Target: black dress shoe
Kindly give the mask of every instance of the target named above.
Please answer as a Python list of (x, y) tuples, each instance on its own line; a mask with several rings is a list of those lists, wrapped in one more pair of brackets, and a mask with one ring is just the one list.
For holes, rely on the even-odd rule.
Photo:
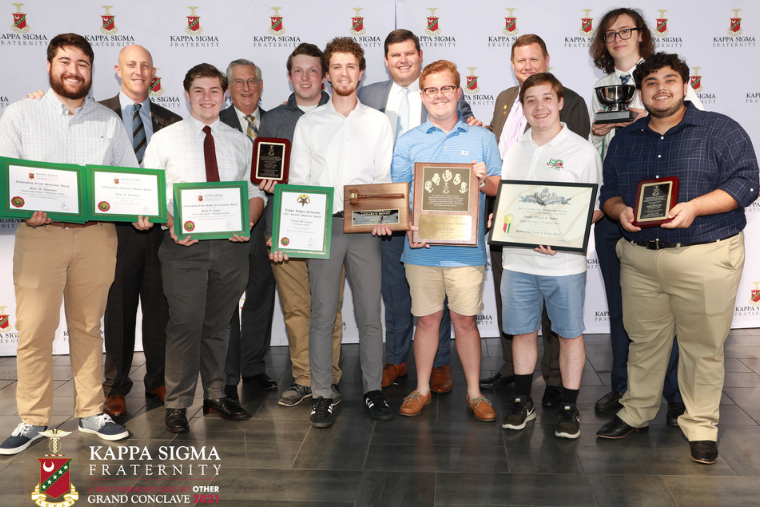
[(210, 413), (218, 413), (223, 419), (232, 420), (240, 420), (249, 419), (253, 416), (248, 413), (236, 402), (228, 398), (221, 398), (219, 399), (204, 399), (203, 410), (203, 414), (206, 415)]
[(184, 432), (189, 430), (189, 426), (186, 413), (186, 409), (168, 408), (166, 410), (165, 423), (165, 427), (169, 432), (176, 433)]
[(224, 389), (225, 398), (226, 397), (234, 401), (239, 403), (239, 401), (238, 390), (237, 385), (226, 385)]
[(259, 387), (265, 389), (272, 389), (277, 388), (277, 382), (271, 378), (265, 373), (261, 373), (248, 377), (243, 377), (243, 383), (254, 383)]
[(503, 388), (515, 382), (515, 376), (503, 376), (499, 373), (497, 373), (491, 377), (480, 379), (480, 386), (484, 388), (497, 389)]
[(622, 408), (620, 401), (624, 393), (616, 391), (611, 391), (603, 397), (596, 402), (595, 406), (595, 410), (601, 412), (606, 412), (617, 411)]
[(666, 425), (673, 427), (678, 427), (678, 417), (682, 415), (685, 411), (685, 407), (684, 403), (680, 402), (669, 402), (666, 417)]
[(547, 386), (544, 393), (542, 400), (542, 407), (553, 407), (557, 406), (561, 403), (562, 399), (562, 388), (558, 386)]
[(689, 441), (690, 449), (690, 459), (698, 463), (709, 464), (714, 464), (718, 456), (718, 447), (716, 441)]
[(649, 427), (647, 426), (639, 428), (632, 427), (616, 416), (612, 420), (603, 426), (596, 434), (599, 437), (609, 439), (621, 439), (632, 433), (648, 431)]

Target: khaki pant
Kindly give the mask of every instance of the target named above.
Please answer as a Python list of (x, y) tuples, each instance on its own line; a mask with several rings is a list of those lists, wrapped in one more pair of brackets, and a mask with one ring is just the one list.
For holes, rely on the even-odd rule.
[(114, 224), (102, 223), (83, 228), (63, 229), (59, 226), (51, 225), (32, 228), (21, 222), (16, 233), (13, 262), (17, 323), (19, 338), (17, 354), (18, 375), (17, 398), (18, 413), (24, 423), (41, 426), (49, 424), (53, 400), (52, 344), (59, 319), (62, 300), (65, 307), (71, 363), (75, 388), (75, 417), (86, 417), (100, 413), (104, 397), (102, 386), (103, 341), (100, 330), (109, 290), (114, 278), (116, 260), (117, 240)]
[[(272, 268), (282, 306), (289, 345), (289, 349), (292, 366), (292, 374), (296, 383), (311, 387), (311, 373), (309, 361), (309, 329), (311, 317), (311, 296), (307, 263), (305, 259), (290, 259), (280, 264), (271, 262)], [(339, 366), (340, 352), (342, 336), (342, 315), (341, 311), (345, 273), (344, 267), (341, 277), (340, 301), (333, 331), (332, 366), (332, 382), (337, 384), (341, 378), (342, 372)], [(271, 237), (267, 236), (265, 240), (269, 241)]]
[(633, 427), (645, 427), (656, 415), (660, 407), (662, 389), (673, 342), (672, 336), (677, 335), (680, 354), (678, 369), (678, 381), (686, 411), (677, 421), (689, 441), (717, 440), (720, 401), (724, 378), (724, 345), (733, 317), (735, 299), (744, 263), (744, 235), (741, 233), (723, 241), (681, 248), (648, 250), (622, 239), (617, 243), (617, 254), (621, 261), (621, 282), (624, 324), (631, 340), (628, 363), (628, 389), (621, 401), (624, 407), (617, 416)]

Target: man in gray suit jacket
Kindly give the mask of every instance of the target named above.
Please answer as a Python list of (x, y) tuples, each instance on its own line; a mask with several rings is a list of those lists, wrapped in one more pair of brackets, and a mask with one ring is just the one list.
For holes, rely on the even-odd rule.
[[(421, 72), (423, 55), (418, 37), (409, 30), (399, 29), (390, 32), (385, 41), (385, 63), (391, 79), (361, 87), (358, 91), (359, 101), (386, 114), (390, 120), (395, 140), (405, 132), (427, 121), (428, 115), (422, 104), (418, 81)], [(382, 247), (383, 254), (382, 269), (382, 295), (385, 307), (385, 317), (387, 357), (383, 372), (382, 386), (387, 387), (407, 375), (406, 360), (413, 335), (413, 317), (411, 313), (411, 298), (403, 264), (400, 261), (406, 239), (406, 233), (396, 233), (383, 238)], [(446, 304), (439, 334), (439, 346), (431, 379), (431, 390), (441, 393), (450, 391), (453, 387), (450, 370), (450, 347), (451, 321)], [(479, 123), (473, 118), (471, 108), (462, 96), (458, 106), (459, 111), (469, 124)]]
[[(248, 285), (241, 319), (238, 310), (232, 315), (230, 337), (225, 368), (226, 380), (225, 395), (237, 400), (237, 386), (242, 376), (244, 383), (252, 383), (263, 389), (277, 388), (277, 383), (266, 374), (264, 356), (270, 344), (274, 309), (275, 282), (266, 247), (264, 210), (262, 217), (251, 230)], [(261, 69), (249, 60), (239, 59), (231, 62), (226, 71), (232, 105), (220, 112), (220, 121), (246, 134), (252, 142), (257, 137), (264, 111), (259, 105), (263, 84)]]
[[(125, 397), (134, 385), (128, 375), (132, 365), (135, 340), (136, 314), (139, 300), (142, 308), (142, 340), (146, 363), (144, 382), (146, 396), (155, 396), (163, 402), (165, 390), (164, 379), (166, 339), (165, 331), (169, 316), (167, 303), (164, 297), (158, 252), (164, 233), (161, 227), (154, 227), (149, 230), (137, 230), (129, 223), (116, 222), (118, 246), (115, 278), (109, 292), (104, 320), (104, 339), (106, 351), (104, 391), (106, 396), (104, 412), (112, 416), (119, 416), (126, 413)], [(150, 53), (140, 45), (129, 45), (120, 51), (115, 70), (122, 82), (121, 92), (117, 96), (100, 102), (122, 118), (140, 164), (146, 147), (153, 133), (182, 119), (179, 115), (149, 101), (150, 84), (156, 73)]]
[[(508, 150), (518, 137), (529, 128), (518, 99), (520, 87), (530, 75), (547, 72), (550, 58), (544, 41), (536, 34), (526, 34), (518, 38), (512, 46), (511, 63), (519, 85), (501, 92), (496, 99), (492, 121), (488, 127), (496, 136), (502, 158), (504, 159)], [(497, 306), (497, 316), (501, 337), (504, 363), (499, 371), (492, 377), (481, 379), (481, 386), (488, 388), (501, 388), (515, 381), (512, 360), (512, 340), (503, 332), (502, 321), (501, 281), (502, 275), (502, 247), (497, 245), (491, 245), (490, 249)], [(541, 404), (546, 407), (557, 406), (561, 400), (561, 379), (559, 365), (559, 341), (556, 333), (550, 332), (551, 324), (544, 310), (542, 322), (542, 335), (544, 342), (544, 352), (541, 364), (543, 377), (547, 386)], [(564, 87), (564, 105), (560, 113), (560, 121), (565, 123), (570, 130), (587, 140), (590, 132), (590, 122), (585, 101), (576, 92)], [(486, 219), (493, 206), (494, 199), (490, 197), (486, 207)]]

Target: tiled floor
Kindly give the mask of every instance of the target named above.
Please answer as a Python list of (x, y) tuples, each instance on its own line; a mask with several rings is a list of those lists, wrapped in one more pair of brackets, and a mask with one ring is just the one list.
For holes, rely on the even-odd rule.
[[(537, 407), (538, 419), (519, 432), (502, 430), (499, 424), (477, 422), (465, 407), (464, 373), (454, 352), (452, 365), (455, 387), (450, 394), (436, 395), (418, 418), (395, 417), (390, 423), (373, 422), (363, 404), (357, 345), (343, 346), (342, 403), (336, 407), (334, 427), (320, 430), (309, 427), (310, 402), (290, 409), (277, 405), (278, 391), (263, 391), (241, 384), (240, 394), (245, 407), (255, 415), (250, 421), (235, 422), (202, 416), (199, 389), (189, 433), (175, 436), (163, 430), (164, 406), (144, 398), (142, 353), (136, 355), (132, 377), (136, 382), (128, 398), (129, 415), (121, 420), (131, 432), (131, 439), (112, 444), (77, 432), (73, 413), (74, 393), (68, 355), (54, 359), (55, 388), (53, 425), (75, 433), (63, 439), (63, 453), (72, 458), (70, 478), (81, 496), (76, 505), (183, 505), (204, 500), (234, 506), (298, 507), (315, 506), (381, 506), (385, 507), (464, 506), (760, 506), (760, 329), (732, 331), (726, 344), (726, 381), (721, 405), (720, 458), (714, 466), (697, 465), (688, 459), (688, 445), (678, 429), (665, 426), (664, 410), (657, 415), (648, 433), (632, 435), (621, 441), (596, 440), (594, 432), (610, 418), (593, 412), (593, 402), (608, 391), (611, 355), (607, 335), (586, 336), (588, 360), (579, 401), (583, 435), (576, 441), (555, 438), (556, 411)], [(42, 440), (20, 455), (0, 458), (3, 506), (33, 505), (29, 497), (41, 474), (38, 459), (50, 451)], [(0, 437), (6, 437), (18, 423), (15, 400), (16, 358), (0, 359)], [(281, 393), (292, 383), (286, 347), (275, 347), (268, 357), (268, 373), (279, 380)], [(489, 375), (502, 364), (499, 340), (484, 339), (481, 375)], [(396, 415), (404, 396), (413, 389), (415, 376), (412, 359), (409, 378), (384, 391)], [(512, 388), (484, 392), (497, 408), (500, 420), (507, 409)], [(541, 398), (543, 379), (534, 381), (534, 397)], [(219, 489), (206, 494), (196, 490), (209, 486)], [(133, 456), (118, 454), (123, 446), (134, 452)], [(204, 452), (206, 456), (183, 455), (189, 451)]]

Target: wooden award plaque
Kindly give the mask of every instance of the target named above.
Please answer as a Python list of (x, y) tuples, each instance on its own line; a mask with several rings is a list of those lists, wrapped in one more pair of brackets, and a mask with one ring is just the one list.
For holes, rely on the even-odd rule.
[(344, 212), (343, 233), (371, 232), (376, 225), (381, 223), (387, 226), (393, 231), (404, 231), (409, 230), (409, 212), (408, 183), (385, 183), (381, 184), (344, 185)]

